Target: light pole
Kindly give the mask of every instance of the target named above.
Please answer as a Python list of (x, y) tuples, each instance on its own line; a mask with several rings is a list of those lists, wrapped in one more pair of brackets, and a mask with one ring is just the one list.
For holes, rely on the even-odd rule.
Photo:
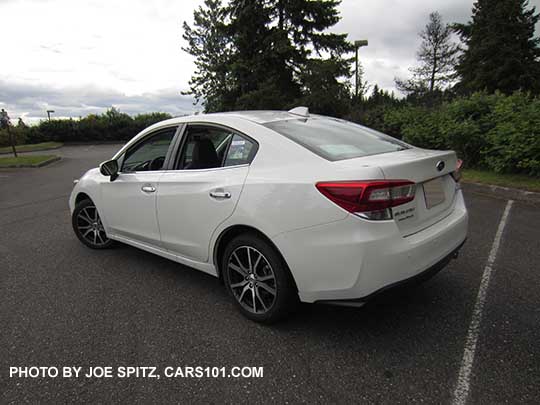
[(56, 112), (53, 110), (48, 110), (46, 111), (48, 116), (48, 121), (52, 120), (51, 119), (50, 114)]
[(355, 60), (356, 65), (355, 74), (355, 99), (358, 100), (358, 91), (359, 87), (358, 78), (358, 50), (359, 48), (364, 46), (368, 46), (368, 40), (355, 40), (354, 43), (356, 53)]

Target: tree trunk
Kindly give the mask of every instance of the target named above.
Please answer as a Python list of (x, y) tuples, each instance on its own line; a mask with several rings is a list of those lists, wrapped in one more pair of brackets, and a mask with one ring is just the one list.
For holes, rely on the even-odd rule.
[(430, 93), (432, 94), (434, 90), (435, 85), (436, 73), (438, 62), (436, 51), (434, 53), (433, 65), (431, 74), (430, 85)]
[(18, 157), (17, 152), (15, 147), (15, 143), (14, 138), (11, 131), (9, 124), (8, 123), (7, 129), (10, 142), (13, 153), (15, 158), (17, 158)]
[(284, 26), (284, 8), (282, 0), (279, 0), (278, 5), (278, 26), (281, 32), (283, 30)]

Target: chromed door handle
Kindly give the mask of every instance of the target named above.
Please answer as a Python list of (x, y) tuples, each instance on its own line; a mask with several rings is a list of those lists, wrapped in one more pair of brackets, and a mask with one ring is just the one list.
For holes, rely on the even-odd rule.
[(227, 199), (231, 198), (231, 193), (226, 191), (220, 190), (214, 190), (209, 193), (210, 196), (216, 199)]
[(141, 190), (146, 193), (152, 193), (156, 191), (156, 188), (153, 186), (149, 185), (145, 185), (141, 187)]

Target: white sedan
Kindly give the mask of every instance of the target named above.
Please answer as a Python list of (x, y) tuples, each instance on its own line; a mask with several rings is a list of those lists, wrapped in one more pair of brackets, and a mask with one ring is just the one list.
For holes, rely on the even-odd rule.
[(425, 278), (442, 268), (457, 252), (467, 237), (468, 216), (459, 182), (461, 163), (454, 152), (420, 149), (368, 128), (343, 120), (311, 114), (303, 106), (287, 112), (265, 111), (221, 113), (175, 118), (152, 125), (133, 138), (108, 161), (84, 174), (75, 185), (69, 202), (74, 232), (85, 245), (98, 249), (110, 247), (116, 241), (123, 242), (219, 277), (224, 283), (241, 312), (250, 319), (271, 323), (289, 313), (297, 302), (322, 302), (359, 306), (375, 294), (394, 285)]

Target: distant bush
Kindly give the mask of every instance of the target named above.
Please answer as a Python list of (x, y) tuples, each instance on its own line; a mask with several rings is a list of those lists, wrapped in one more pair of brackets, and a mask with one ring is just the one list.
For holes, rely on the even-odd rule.
[[(162, 113), (139, 114), (133, 117), (112, 108), (102, 114), (92, 114), (79, 120), (69, 119), (54, 119), (50, 121), (43, 121), (35, 126), (17, 126), (11, 127), (11, 131), (15, 138), (17, 144), (38, 143), (49, 141), (75, 142), (96, 141), (122, 141), (130, 139), (143, 129), (157, 122), (170, 118), (170, 114)], [(0, 130), (0, 146), (9, 146), (9, 139), (7, 130)]]
[[(28, 132), (27, 129), (28, 128), (15, 126), (11, 128), (11, 133), (15, 140), (16, 144), (22, 144), (27, 143)], [(9, 135), (7, 130), (0, 130), (0, 146), (9, 146), (10, 144)]]
[(527, 97), (520, 93), (506, 97), (500, 97), (489, 117), (496, 124), (487, 134), (487, 142), (482, 151), (486, 166), (498, 172), (521, 172), (540, 177), (540, 98), (533, 98)]
[(517, 92), (509, 97), (499, 93), (491, 95), (476, 93), (469, 97), (459, 98), (433, 108), (409, 105), (386, 110), (383, 119), (384, 127), (393, 129), (394, 135), (413, 145), (434, 149), (451, 149), (456, 151), (469, 167), (483, 167), (502, 173), (522, 173), (534, 176), (540, 176), (540, 98)]

